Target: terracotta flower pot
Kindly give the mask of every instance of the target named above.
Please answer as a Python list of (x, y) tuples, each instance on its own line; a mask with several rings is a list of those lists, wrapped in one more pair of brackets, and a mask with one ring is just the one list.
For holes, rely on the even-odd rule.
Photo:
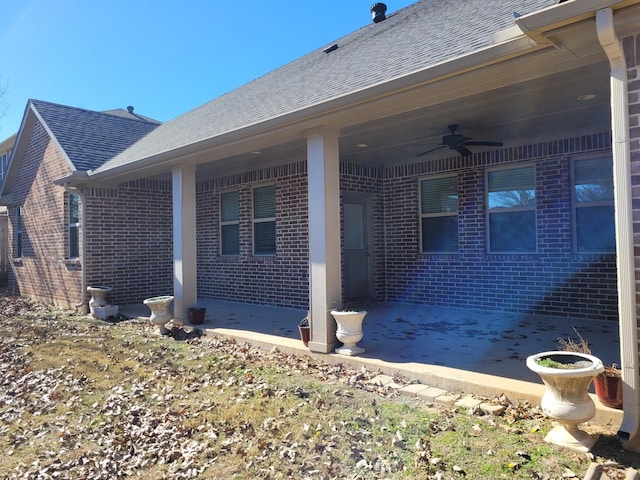
[(305, 347), (308, 347), (308, 344), (310, 340), (310, 327), (308, 326), (299, 326), (299, 330), (301, 339)]
[(603, 373), (596, 376), (594, 382), (595, 390), (599, 400), (602, 404), (610, 408), (621, 409), (623, 408), (622, 377), (618, 376), (613, 376)]
[(206, 312), (206, 308), (203, 307), (199, 308), (189, 308), (188, 310), (189, 318), (189, 322), (193, 325), (201, 325), (204, 321)]

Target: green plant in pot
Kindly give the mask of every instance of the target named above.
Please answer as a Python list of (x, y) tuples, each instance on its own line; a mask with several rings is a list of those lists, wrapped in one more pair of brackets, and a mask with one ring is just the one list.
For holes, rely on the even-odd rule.
[[(612, 408), (619, 409), (623, 409), (623, 386), (621, 369), (615, 364), (604, 365), (604, 371), (596, 376), (594, 380), (594, 386), (596, 394), (600, 402), (605, 406)], [(578, 337), (577, 343), (570, 339), (562, 338), (558, 340), (559, 346), (562, 351), (591, 354), (591, 349), (587, 341), (573, 328), (574, 331)]]

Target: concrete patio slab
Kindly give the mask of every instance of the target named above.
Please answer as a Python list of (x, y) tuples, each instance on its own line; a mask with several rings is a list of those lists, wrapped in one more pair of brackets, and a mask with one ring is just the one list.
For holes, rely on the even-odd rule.
[[(399, 304), (381, 304), (369, 307), (363, 326), (364, 336), (360, 344), (367, 350), (363, 355), (351, 357), (335, 354), (312, 353), (300, 341), (297, 325), (307, 311), (200, 299), (198, 306), (207, 308), (204, 325), (196, 325), (210, 335), (219, 335), (240, 339), (265, 348), (276, 347), (285, 352), (309, 355), (321, 361), (377, 371), (389, 376), (399, 375), (433, 389), (429, 395), (435, 403), (440, 398), (445, 404), (452, 404), (459, 399), (454, 394), (462, 393), (488, 397), (504, 394), (513, 401), (526, 400), (538, 404), (545, 388), (538, 376), (525, 366), (527, 356), (543, 351), (557, 349), (557, 338), (577, 338), (574, 328), (589, 342), (592, 352), (606, 364), (619, 363), (619, 336), (617, 323), (582, 319), (572, 319)], [(594, 397), (598, 412), (594, 421), (619, 425), (623, 412), (602, 406)], [(121, 314), (133, 318), (150, 316), (148, 308), (141, 304), (121, 306)], [(430, 392), (425, 389), (420, 397)]]

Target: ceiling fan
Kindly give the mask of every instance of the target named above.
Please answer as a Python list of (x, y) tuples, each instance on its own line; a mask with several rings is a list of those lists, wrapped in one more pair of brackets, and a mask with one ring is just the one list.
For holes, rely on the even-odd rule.
[(451, 133), (451, 134), (442, 136), (442, 142), (436, 147), (415, 155), (418, 156), (422, 156), (436, 150), (448, 147), (453, 150), (455, 150), (463, 156), (468, 156), (473, 153), (465, 146), (502, 146), (504, 142), (476, 141), (470, 141), (473, 137), (467, 137), (463, 135), (454, 133), (458, 126), (454, 124), (447, 126)]

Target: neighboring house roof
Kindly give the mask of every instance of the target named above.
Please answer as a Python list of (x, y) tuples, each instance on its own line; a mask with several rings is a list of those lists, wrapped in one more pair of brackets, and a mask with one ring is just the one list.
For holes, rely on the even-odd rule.
[(119, 110), (107, 112), (99, 112), (37, 100), (30, 100), (31, 104), (37, 112), (52, 136), (56, 139), (77, 171), (83, 171), (95, 169), (124, 150), (159, 126), (160, 122), (139, 117), (124, 110)]
[[(558, 4), (558, 0), (424, 0), (389, 15), (380, 23), (371, 23), (249, 83), (164, 124), (142, 140), (98, 169), (99, 172), (129, 164), (225, 134), (363, 90), (376, 85), (492, 46), (494, 32), (515, 26), (514, 18)], [(325, 54), (325, 48), (337, 43), (338, 48)]]
[(32, 99), (27, 104), (22, 122), (12, 154), (7, 175), (0, 191), (3, 196), (10, 192), (36, 122), (41, 123), (66, 158), (72, 171), (83, 172), (97, 168), (157, 128), (160, 122), (133, 113), (123, 109), (106, 112), (99, 112)]

